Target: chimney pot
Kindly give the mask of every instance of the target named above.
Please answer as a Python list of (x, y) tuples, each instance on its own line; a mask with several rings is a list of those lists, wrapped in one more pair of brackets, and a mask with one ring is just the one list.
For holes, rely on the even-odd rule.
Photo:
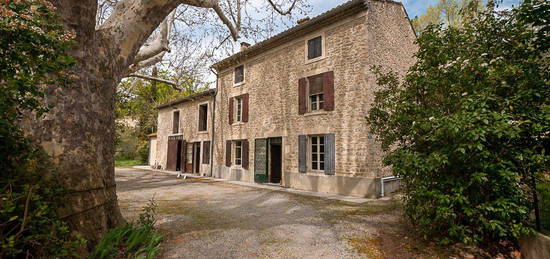
[(310, 18), (308, 17), (304, 17), (304, 18), (297, 20), (297, 24), (299, 24), (299, 25), (304, 23), (310, 20)]
[(241, 49), (240, 50), (242, 51), (248, 48), (249, 46), (250, 48), (250, 44), (246, 42), (241, 42), (240, 45), (241, 45)]

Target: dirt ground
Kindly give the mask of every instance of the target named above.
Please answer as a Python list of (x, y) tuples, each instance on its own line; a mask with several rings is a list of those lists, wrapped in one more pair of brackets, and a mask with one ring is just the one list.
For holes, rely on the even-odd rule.
[(396, 201), (376, 201), (358, 204), (242, 186), (205, 179), (178, 179), (173, 175), (128, 168), (117, 168), (116, 173), (118, 200), (124, 216), (130, 220), (140, 213), (142, 208), (153, 197), (159, 206), (158, 227), (165, 235), (160, 258), (430, 258), (443, 257), (444, 251), (438, 251), (426, 246), (422, 241), (410, 235), (410, 227), (403, 221), (400, 203)]

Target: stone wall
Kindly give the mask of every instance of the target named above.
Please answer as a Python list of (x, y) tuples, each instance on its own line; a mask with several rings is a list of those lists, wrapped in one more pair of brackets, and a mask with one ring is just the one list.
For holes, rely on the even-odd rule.
[[(378, 177), (389, 175), (389, 171), (381, 166), (382, 153), (374, 136), (370, 134), (365, 118), (374, 96), (374, 91), (378, 88), (370, 70), (370, 66), (377, 65), (390, 68), (402, 74), (414, 63), (413, 55), (417, 48), (414, 44), (415, 36), (405, 12), (402, 6), (394, 3), (373, 1), (370, 9), (347, 18), (249, 59), (243, 63), (245, 67), (245, 82), (237, 87), (233, 85), (233, 67), (220, 71), (217, 96), (216, 135), (214, 158), (216, 174), (225, 178), (239, 178), (246, 181), (253, 181), (254, 161), (254, 142), (256, 138), (283, 137), (283, 185), (300, 189), (315, 189), (312, 184), (308, 185), (301, 182), (304, 178), (323, 177), (322, 184), (338, 186), (338, 182), (350, 182), (339, 188), (322, 188), (318, 191), (346, 194), (357, 196), (373, 196), (376, 189), (371, 180)], [(298, 171), (298, 135), (326, 134), (324, 133), (336, 133), (336, 176), (327, 176), (318, 172), (308, 172), (302, 175)], [(313, 113), (298, 115), (298, 79), (334, 70), (335, 111)], [(229, 168), (225, 166), (225, 140), (249, 139), (250, 166), (248, 170), (235, 167)], [(228, 125), (228, 98), (249, 93), (249, 121), (244, 123)], [(313, 62), (307, 62), (305, 53), (307, 40), (322, 34), (325, 52), (324, 58)], [(370, 179), (352, 186), (352, 178), (358, 177)]]
[[(173, 136), (182, 135), (184, 140), (187, 142), (187, 162), (191, 164), (192, 158), (192, 147), (191, 143), (196, 142), (201, 142), (201, 152), (200, 156), (201, 160), (200, 165), (200, 171), (201, 175), (209, 175), (209, 165), (202, 163), (203, 148), (202, 143), (205, 141), (211, 141), (212, 119), (213, 104), (211, 96), (205, 96), (200, 98), (176, 104), (170, 107), (163, 108), (158, 111), (157, 149), (156, 156), (153, 163), (157, 163), (161, 165), (163, 169), (166, 168), (167, 159), (168, 139), (169, 136)], [(199, 132), (198, 126), (199, 124), (199, 105), (208, 103), (207, 130), (203, 132)], [(173, 128), (173, 112), (177, 110), (180, 112), (179, 133), (175, 134), (172, 133)]]

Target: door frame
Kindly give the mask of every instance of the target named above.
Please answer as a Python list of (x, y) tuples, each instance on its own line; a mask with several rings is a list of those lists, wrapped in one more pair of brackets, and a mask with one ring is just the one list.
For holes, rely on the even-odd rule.
[[(255, 140), (265, 140), (266, 142), (265, 164), (266, 168), (266, 182), (260, 182), (256, 181), (256, 173), (254, 170), (254, 176), (255, 182), (259, 183), (263, 183), (278, 184), (282, 185), (283, 181), (283, 177), (284, 173), (283, 174), (284, 162), (284, 140), (282, 136), (280, 137), (275, 137), (259, 138)], [(279, 183), (275, 183), (271, 182), (271, 144), (276, 144), (281, 146), (281, 156), (280, 160), (281, 168), (281, 179)], [(254, 154), (255, 157), (256, 155), (256, 151), (255, 149)], [(254, 166), (254, 167), (256, 171), (256, 163)], [(256, 162), (256, 157), (254, 161)]]
[(201, 142), (193, 142), (192, 149), (192, 173), (195, 174), (200, 174), (201, 158)]

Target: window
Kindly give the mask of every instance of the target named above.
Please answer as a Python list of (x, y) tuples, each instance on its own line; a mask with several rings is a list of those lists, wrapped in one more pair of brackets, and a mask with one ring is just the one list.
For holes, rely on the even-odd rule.
[(206, 131), (207, 129), (207, 120), (208, 108), (208, 104), (203, 104), (199, 106), (199, 126), (198, 130), (201, 131)]
[(309, 106), (309, 110), (311, 111), (315, 111), (322, 110), (324, 107), (324, 91), (323, 93), (324, 88), (323, 74), (308, 77), (308, 84)]
[(235, 160), (235, 165), (242, 165), (242, 141), (235, 141)]
[(322, 94), (318, 94), (314, 95), (311, 95), (310, 98), (310, 103), (311, 111), (313, 111), (320, 110), (324, 108), (324, 95)]
[(324, 170), (325, 158), (325, 145), (324, 147), (325, 140), (324, 136), (313, 136), (310, 138), (311, 148), (311, 168), (314, 170)]
[(173, 134), (175, 134), (179, 133), (179, 111), (174, 111), (173, 114)]
[(317, 37), (309, 40), (308, 41), (307, 45), (308, 49), (308, 59), (313, 59), (322, 56), (322, 37), (320, 36)]
[(234, 84), (238, 84), (243, 82), (244, 80), (244, 65), (239, 65), (241, 66), (236, 67), (234, 73)]
[(236, 98), (235, 97), (236, 103), (235, 111), (236, 117), (236, 122), (242, 122), (243, 103), (243, 99), (240, 97)]

